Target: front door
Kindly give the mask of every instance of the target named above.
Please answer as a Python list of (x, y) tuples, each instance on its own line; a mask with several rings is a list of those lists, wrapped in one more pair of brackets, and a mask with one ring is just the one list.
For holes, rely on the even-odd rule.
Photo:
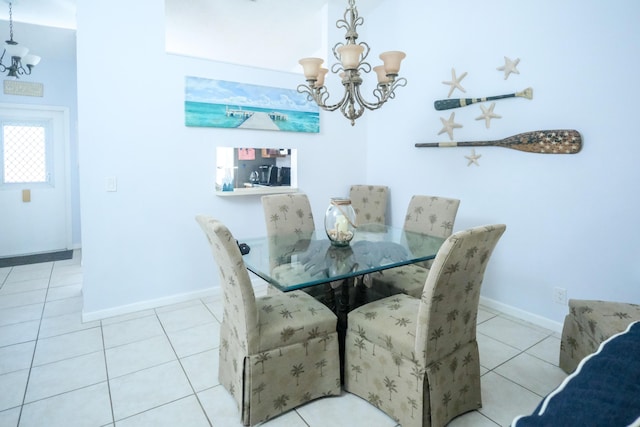
[(67, 156), (68, 138), (68, 112), (67, 108), (22, 105), (0, 104), (0, 257), (47, 252), (71, 248), (71, 229)]

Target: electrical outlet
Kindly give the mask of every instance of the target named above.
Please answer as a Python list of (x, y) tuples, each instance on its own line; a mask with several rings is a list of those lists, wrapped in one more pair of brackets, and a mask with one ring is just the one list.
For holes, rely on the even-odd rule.
[(564, 288), (555, 287), (553, 291), (553, 300), (556, 304), (565, 305), (567, 304), (567, 290)]

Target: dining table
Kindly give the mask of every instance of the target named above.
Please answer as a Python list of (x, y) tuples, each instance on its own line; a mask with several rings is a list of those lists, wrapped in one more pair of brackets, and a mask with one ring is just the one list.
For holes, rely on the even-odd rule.
[(337, 327), (341, 348), (340, 353), (344, 355), (344, 339), (347, 328), (347, 316), (349, 311), (365, 303), (388, 296), (366, 285), (368, 275), (383, 274), (386, 269), (429, 260), (434, 258), (445, 239), (427, 234), (411, 232), (395, 226), (376, 224), (366, 224), (358, 226), (351, 241), (345, 246), (334, 246), (324, 230), (266, 236), (244, 239), (241, 243), (246, 244), (243, 257), (247, 269), (277, 289), (284, 292), (303, 290), (314, 296), (334, 311), (338, 319)]

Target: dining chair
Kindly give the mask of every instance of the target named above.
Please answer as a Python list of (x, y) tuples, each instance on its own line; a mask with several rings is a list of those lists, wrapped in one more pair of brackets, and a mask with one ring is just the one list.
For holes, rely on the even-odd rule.
[(363, 398), (393, 418), (404, 427), (425, 426), (442, 426), (458, 415), (481, 407), (479, 352), (476, 337), (476, 323), (480, 291), (488, 261), (498, 241), (507, 227), (503, 224), (495, 224), (468, 229), (452, 234), (439, 249), (425, 283), (422, 298), (417, 298), (404, 294), (393, 295), (362, 306), (349, 313), (345, 347), (345, 390)]
[(349, 196), (353, 208), (356, 214), (356, 225), (367, 224), (386, 224), (386, 217), (389, 194), (389, 187), (380, 185), (352, 185), (350, 188)]
[[(300, 238), (311, 237), (315, 230), (315, 224), (309, 199), (305, 193), (290, 193), (284, 194), (265, 195), (261, 198), (267, 230), (268, 237), (296, 235)], [(312, 280), (312, 276), (308, 269), (301, 263), (290, 263), (276, 255), (273, 260), (272, 271), (272, 276), (285, 282), (301, 281), (305, 278)], [(317, 286), (306, 288), (302, 291), (311, 295), (328, 306), (335, 309), (335, 294), (334, 289), (341, 285), (342, 281), (328, 283), (326, 286)], [(270, 284), (266, 287), (268, 295), (281, 292), (279, 289)], [(296, 276), (297, 280), (291, 280), (286, 277)], [(271, 249), (269, 253), (275, 253)]]
[[(457, 199), (424, 195), (414, 195), (411, 199), (408, 206), (403, 227), (404, 231), (430, 235), (447, 239), (452, 233), (460, 201)], [(385, 270), (372, 277), (372, 287), (378, 292), (384, 295), (391, 295), (399, 293), (404, 293), (420, 299), (432, 260), (398, 267)], [(410, 247), (412, 242), (408, 242)]]
[(227, 227), (219, 221), (208, 216), (198, 215), (196, 219), (208, 238), (219, 273), (223, 302), (223, 316), (220, 333), (218, 380), (235, 399), (244, 425), (255, 425), (321, 396), (340, 395), (340, 377), (339, 344), (336, 330), (337, 318), (328, 308), (304, 292), (296, 291), (256, 298), (241, 254), (235, 239)]
[(311, 234), (315, 229), (315, 225), (310, 203), (307, 195), (303, 193), (288, 193), (286, 194), (275, 194), (262, 196), (261, 200), (263, 208), (268, 236), (272, 236), (280, 234), (303, 233)]

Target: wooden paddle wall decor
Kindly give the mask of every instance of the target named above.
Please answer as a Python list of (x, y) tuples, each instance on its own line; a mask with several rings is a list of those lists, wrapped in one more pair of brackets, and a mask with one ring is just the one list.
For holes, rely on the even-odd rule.
[(557, 130), (541, 130), (522, 133), (498, 140), (482, 141), (454, 142), (456, 141), (436, 143), (416, 143), (414, 147), (459, 147), (494, 146), (508, 148), (531, 153), (552, 154), (576, 154), (582, 149), (582, 138), (578, 130), (564, 129)]

